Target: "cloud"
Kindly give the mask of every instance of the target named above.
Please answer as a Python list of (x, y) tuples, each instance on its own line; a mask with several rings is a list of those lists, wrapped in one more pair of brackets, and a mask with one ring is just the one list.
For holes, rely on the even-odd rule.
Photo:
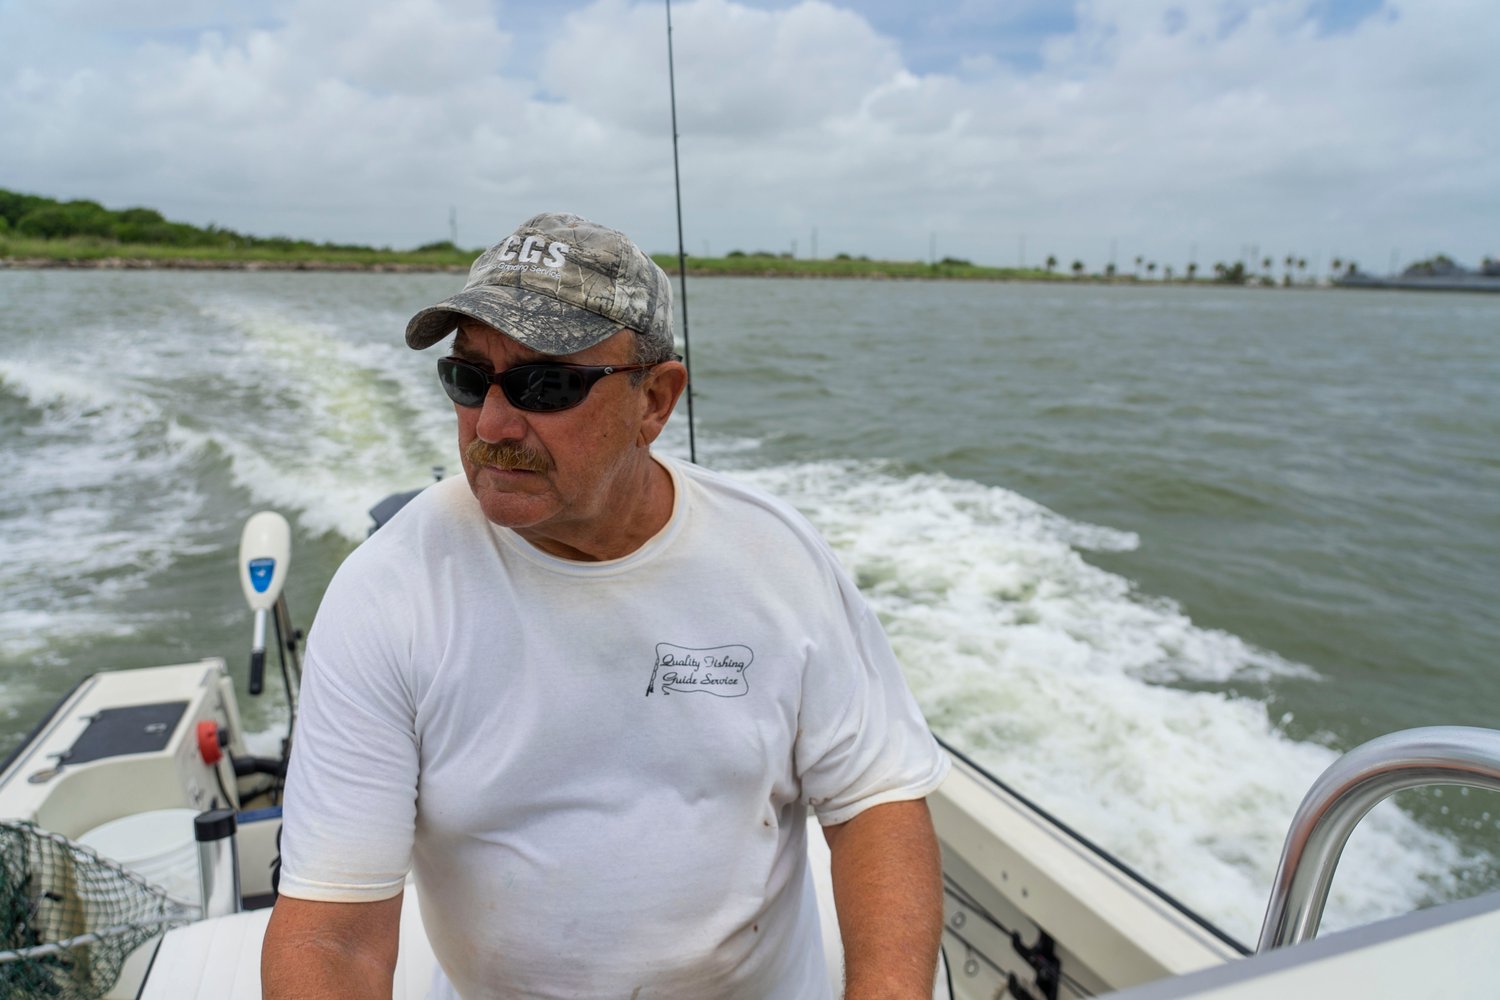
[[(850, 5), (824, 0), (697, 0), (672, 7), (688, 249), (808, 249), (816, 227), (820, 251), (923, 258), (929, 250), (1009, 265), (1024, 240), (1032, 262), (1051, 252), (1101, 268), (1112, 246), (1122, 262), (1138, 253), (1183, 267), (1194, 248), (1201, 266), (1247, 253), (1356, 256), (1376, 268), (1398, 244), (1409, 258), (1444, 249), (1466, 260), (1496, 252), (1493, 171), (1500, 149), (1486, 97), (1500, 89), (1500, 27), (1480, 0), (1316, 2), (1312, 0), (1080, 2), (1060, 17), (1054, 4), (1005, 9), (952, 1), (915, 14), (901, 4)], [(70, 0), (49, 7), (0, 5), (0, 34), (18, 41), (0, 56), (0, 131), (18, 138), (0, 161), (4, 187), (159, 207), (171, 217), (247, 230), (404, 246), (445, 236), (449, 206), (457, 208), (462, 242), (488, 242), (537, 208), (572, 208), (638, 234), (654, 250), (675, 245), (663, 7), (620, 0), (495, 7), (481, 0), (279, 1), (271, 5), (151, 4), (124, 15), (97, 0)]]

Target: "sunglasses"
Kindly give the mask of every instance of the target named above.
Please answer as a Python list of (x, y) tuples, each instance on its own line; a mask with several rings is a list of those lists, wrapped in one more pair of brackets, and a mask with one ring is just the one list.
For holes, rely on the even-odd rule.
[(609, 375), (652, 368), (664, 362), (606, 366), (595, 366), (545, 362), (519, 365), (494, 373), (455, 357), (446, 357), (437, 362), (440, 380), (448, 397), (459, 406), (474, 408), (482, 406), (491, 385), (498, 385), (512, 407), (531, 412), (553, 412), (568, 409), (581, 404), (598, 381)]

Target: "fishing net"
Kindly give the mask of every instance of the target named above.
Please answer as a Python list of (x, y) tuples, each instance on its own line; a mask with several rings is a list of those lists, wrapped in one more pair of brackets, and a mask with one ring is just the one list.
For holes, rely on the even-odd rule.
[(172, 924), (186, 923), (197, 917), (196, 908), (185, 906), (139, 876), (83, 846), (24, 822), (0, 821), (0, 998), (23, 997), (98, 1000), (114, 985), (129, 954)]

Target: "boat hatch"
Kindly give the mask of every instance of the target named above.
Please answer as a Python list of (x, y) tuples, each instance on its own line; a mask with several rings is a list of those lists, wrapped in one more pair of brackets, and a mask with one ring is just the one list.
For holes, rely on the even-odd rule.
[(188, 701), (174, 701), (101, 710), (92, 717), (83, 733), (61, 757), (60, 763), (74, 765), (121, 755), (158, 752), (165, 749), (188, 706)]

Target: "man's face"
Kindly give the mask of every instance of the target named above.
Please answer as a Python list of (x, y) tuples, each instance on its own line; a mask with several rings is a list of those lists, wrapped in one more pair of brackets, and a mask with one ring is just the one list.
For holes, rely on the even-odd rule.
[[(468, 482), (489, 521), (513, 529), (541, 550), (569, 558), (599, 557), (600, 542), (625, 529), (645, 465), (650, 463), (648, 447), (660, 429), (648, 386), (634, 386), (628, 373), (601, 378), (580, 405), (556, 412), (530, 412), (513, 407), (498, 386), (491, 386), (481, 408), (456, 406), (460, 450)], [(633, 363), (634, 334), (623, 330), (589, 349), (562, 357), (543, 356), (489, 327), (475, 324), (461, 326), (451, 353), (492, 373), (522, 364), (549, 361), (595, 365)]]

